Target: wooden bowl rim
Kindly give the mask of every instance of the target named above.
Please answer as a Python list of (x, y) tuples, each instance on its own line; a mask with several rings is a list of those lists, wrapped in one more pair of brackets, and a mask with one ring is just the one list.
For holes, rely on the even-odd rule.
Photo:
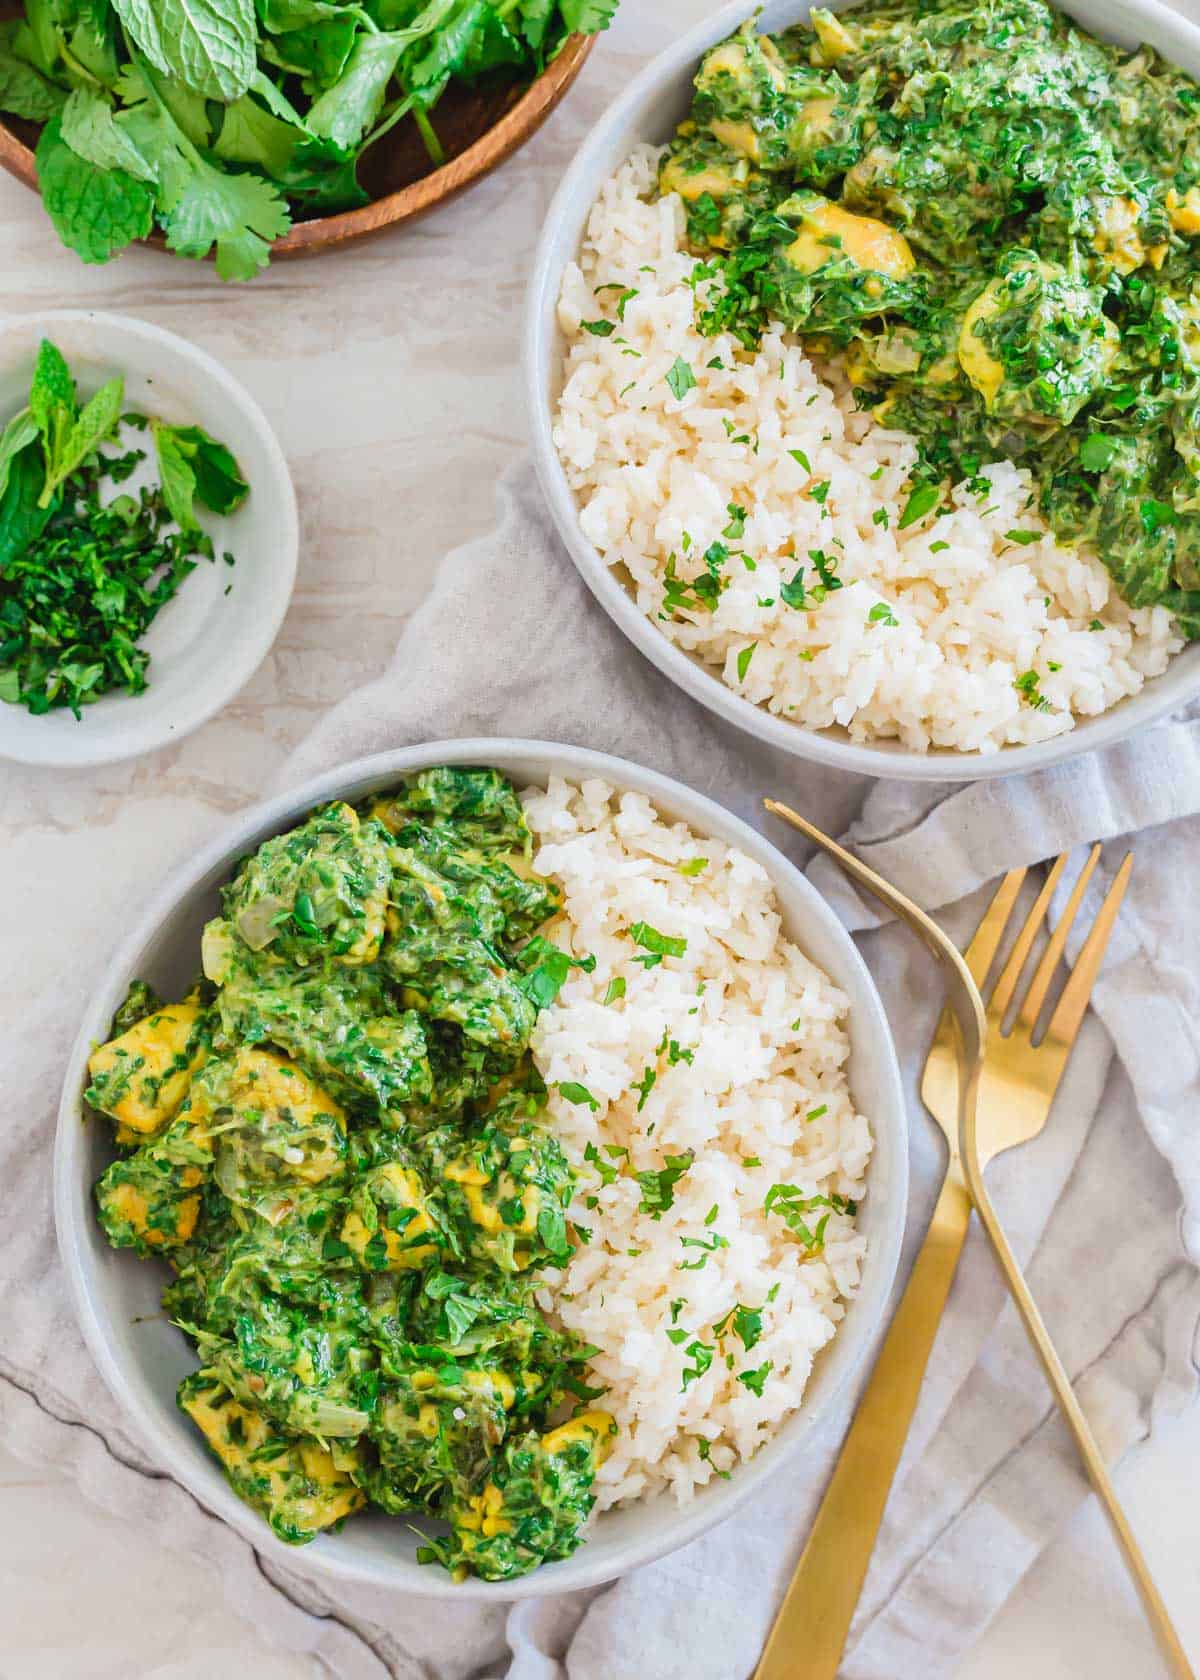
[[(439, 168), (400, 189), (353, 210), (294, 224), (287, 234), (273, 243), (272, 258), (313, 254), (413, 220), (449, 200), (502, 163), (541, 127), (575, 80), (597, 39), (596, 35), (572, 35), (549, 65), (534, 79), (506, 113), (467, 148)], [(0, 166), (35, 192), (39, 189), (34, 152), (19, 139), (0, 116)], [(145, 242), (163, 248), (160, 235)]]

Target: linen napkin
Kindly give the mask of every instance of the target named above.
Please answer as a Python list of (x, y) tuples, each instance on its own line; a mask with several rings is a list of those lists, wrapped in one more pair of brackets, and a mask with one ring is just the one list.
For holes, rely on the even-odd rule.
[[(966, 941), (997, 873), (1091, 839), (1141, 829), (1134, 880), (1105, 975), (1046, 1133), (993, 1168), (995, 1199), (1095, 1426), (1113, 1458), (1150, 1431), (1158, 1413), (1194, 1401), (1200, 1298), (1200, 1144), (1192, 1120), (1200, 1083), (1196, 965), (1200, 912), (1187, 885), (1200, 827), (1200, 720), (1177, 718), (1104, 755), (1024, 780), (918, 788), (840, 776), (759, 746), (680, 695), (623, 639), (584, 590), (552, 530), (528, 465), (501, 483), (498, 529), (446, 558), (433, 594), (407, 625), (388, 672), (331, 712), (288, 763), (281, 785), (371, 751), (440, 738), (511, 733), (612, 750), (682, 778), (758, 824), (762, 795), (782, 796), (855, 847)], [(276, 1643), (311, 1656), (315, 1671), (344, 1680), (641, 1680), (733, 1680), (750, 1672), (833, 1462), (852, 1402), (758, 1503), (682, 1551), (606, 1588), (517, 1606), (479, 1608), (324, 1585), (307, 1575), (303, 1551), (282, 1565), (255, 1552), (149, 1461), (95, 1375), (71, 1319), (53, 1246), (42, 1179), (47, 1125), (40, 1105), (11, 1108), (1, 1168), (12, 1199), (31, 1215), (0, 1230), (0, 1425), (15, 1452), (71, 1469), (89, 1496), (185, 1554), (200, 1552), (220, 1565), (228, 1600)], [(982, 1239), (971, 1232), (846, 1656), (846, 1680), (934, 1680), (952, 1668), (1087, 1489)], [(881, 924), (835, 874), (812, 871), (860, 936), (896, 1033), (910, 1099), (913, 1182), (903, 1278), (932, 1208), (942, 1152), (915, 1091), (940, 997), (935, 971), (901, 928)], [(803, 860), (792, 833), (771, 824), (771, 839)]]

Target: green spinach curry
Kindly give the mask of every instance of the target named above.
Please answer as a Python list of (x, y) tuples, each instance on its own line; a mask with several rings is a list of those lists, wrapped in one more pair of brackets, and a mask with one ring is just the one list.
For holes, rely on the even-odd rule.
[(947, 478), (977, 478), (980, 464), (1002, 455), (1032, 472), (1043, 513), (1061, 540), (1093, 542), (1128, 603), (1167, 605), (1188, 637), (1200, 637), (1200, 85), (1144, 47), (1132, 52), (1094, 40), (1038, 0), (888, 0), (838, 15), (815, 9), (811, 25), (760, 37), (750, 24), (707, 54), (696, 78), (694, 103), (661, 165), (660, 186), (685, 200), (689, 242), (702, 257), (698, 314), (704, 331), (730, 330), (751, 347), (772, 317), (809, 340), (812, 350), (840, 358), (859, 397), (882, 421), (913, 433), (921, 446), (913, 514), (933, 512)]
[(238, 1491), (286, 1542), (305, 1542), (369, 1503), (393, 1514), (418, 1509), (446, 1520), (450, 1531), (419, 1554), (456, 1572), (504, 1580), (573, 1551), (593, 1502), (593, 1476), (615, 1426), (602, 1410), (565, 1408), (599, 1396), (583, 1379), (590, 1350), (549, 1324), (533, 1298), (541, 1269), (569, 1260), (570, 1168), (543, 1119), (545, 1091), (527, 1051), (537, 1012), (552, 1001), (574, 961), (548, 939), (559, 890), (530, 871), (531, 840), (513, 786), (493, 770), (430, 769), (356, 808), (335, 802), (246, 857), (223, 892), (224, 914), (203, 932), (203, 978), (183, 1001), (165, 1006), (138, 982), (90, 1062), (87, 1102), (115, 1119), (121, 1153), (95, 1186), (99, 1217), (111, 1244), (167, 1259), (175, 1273), (163, 1305), (195, 1344), (201, 1364), (178, 1394)]

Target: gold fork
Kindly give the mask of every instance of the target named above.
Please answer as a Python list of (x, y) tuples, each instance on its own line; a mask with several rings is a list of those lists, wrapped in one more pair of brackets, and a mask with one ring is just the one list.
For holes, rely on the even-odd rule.
[(946, 935), (917, 906), (788, 807), (769, 800), (764, 805), (833, 855), (845, 872), (903, 919), (940, 960), (947, 977), (949, 1007), (938, 1025), (921, 1092), (946, 1135), (949, 1151), (946, 1175), (923, 1247), (843, 1446), (841, 1455), (757, 1669), (754, 1680), (793, 1680), (802, 1649), (804, 1680), (834, 1680), (965, 1235), (973, 1197), (1014, 1299), (1106, 1512), (1166, 1661), (1179, 1680), (1193, 1680), (1191, 1668), (1119, 1504), (1100, 1451), (989, 1202), (981, 1168), (1003, 1149), (1028, 1140), (1041, 1131), (1084, 1014), (1132, 868), (1132, 855), (1124, 859), (1043, 1035), (1034, 1032), (1068, 934), (1101, 850), (1094, 847), (1035, 973), (1010, 1035), (1000, 1031), (1066, 861), (1054, 864), (1021, 931), (984, 1012), (979, 993), (1003, 939), (1026, 871), (1007, 874), (963, 959)]

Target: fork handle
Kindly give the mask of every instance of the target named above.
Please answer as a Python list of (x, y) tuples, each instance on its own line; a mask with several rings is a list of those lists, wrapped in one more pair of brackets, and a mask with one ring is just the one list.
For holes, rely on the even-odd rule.
[(755, 1673), (754, 1680), (793, 1680), (802, 1669), (805, 1680), (835, 1680), (898, 1462), (906, 1440), (926, 1368), (967, 1231), (972, 1203), (956, 1169), (945, 1178), (922, 1248), (848, 1432), (831, 1479)]
[(1137, 1591), (1168, 1671), (1179, 1680), (1195, 1680), (1195, 1674), (1119, 1501), (1100, 1448), (988, 1197), (977, 1185), (976, 1207), (1016, 1306), (1083, 1461), (1089, 1480), (1103, 1507), (1115, 1539)]

